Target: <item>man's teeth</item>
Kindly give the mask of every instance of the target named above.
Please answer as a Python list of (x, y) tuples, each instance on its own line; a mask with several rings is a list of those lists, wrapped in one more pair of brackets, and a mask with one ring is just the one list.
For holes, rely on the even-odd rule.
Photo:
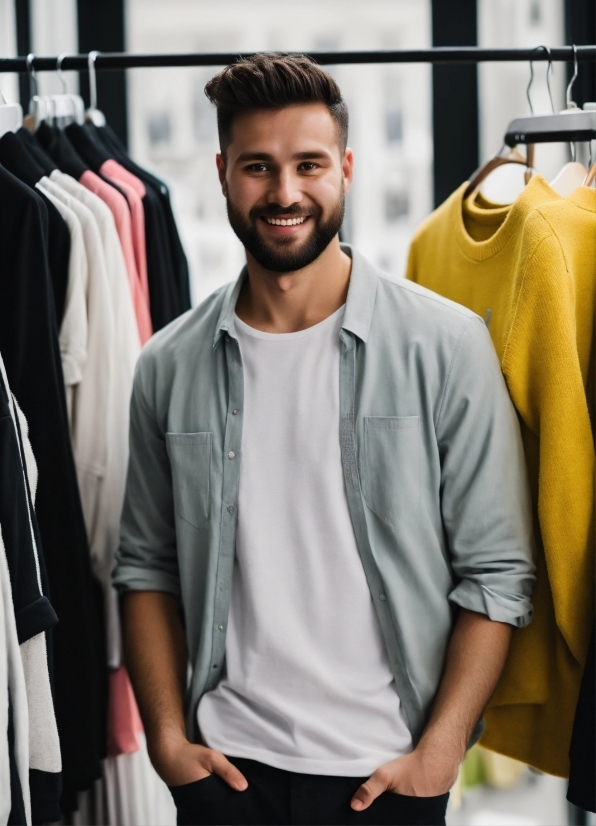
[(306, 215), (301, 217), (295, 218), (290, 219), (266, 218), (267, 223), (272, 225), (285, 226), (302, 224), (306, 219)]

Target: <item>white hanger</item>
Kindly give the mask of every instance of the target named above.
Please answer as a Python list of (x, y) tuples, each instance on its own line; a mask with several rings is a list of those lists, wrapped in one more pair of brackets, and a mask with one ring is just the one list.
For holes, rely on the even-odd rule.
[[(551, 188), (564, 197), (569, 196), (577, 187), (581, 186), (586, 177), (588, 171), (585, 166), (576, 160), (575, 143), (570, 144), (572, 157), (572, 161), (565, 164), (550, 183)], [(566, 94), (566, 109), (560, 114), (573, 113), (580, 109), (571, 97), (571, 91), (578, 74), (577, 48), (573, 44), (574, 60), (574, 72), (567, 87)]]
[(53, 106), (53, 114), (54, 120), (58, 126), (65, 126), (71, 123), (76, 122), (80, 124), (84, 123), (84, 103), (82, 97), (79, 95), (68, 93), (68, 89), (62, 68), (62, 63), (67, 54), (62, 52), (57, 59), (56, 70), (63, 89), (62, 94), (53, 95), (51, 98)]
[(35, 94), (31, 96), (29, 104), (29, 112), (27, 119), (30, 123), (25, 124), (33, 131), (39, 126), (40, 122), (46, 119), (48, 115), (48, 102), (42, 97), (37, 94), (38, 88), (37, 78), (33, 64), (35, 54), (31, 53), (27, 55), (26, 64), (30, 80), (34, 81)]
[(106, 120), (104, 115), (97, 107), (97, 89), (95, 63), (96, 57), (101, 53), (95, 50), (88, 53), (88, 61), (89, 80), (90, 90), (90, 106), (85, 115), (85, 119), (96, 126), (101, 127), (106, 126)]
[(6, 102), (1, 90), (0, 92), (0, 137), (9, 132), (15, 132), (22, 126), (23, 120), (23, 114), (21, 105), (17, 103), (10, 104)]
[[(500, 205), (506, 205), (514, 202), (527, 184), (535, 171), (533, 167), (534, 159), (534, 147), (531, 143), (526, 146), (526, 156), (521, 155), (516, 147), (510, 147), (509, 152), (504, 153), (508, 145), (504, 144), (499, 153), (481, 167), (472, 178), (464, 196), (464, 200), (479, 191), (488, 200)], [(534, 79), (533, 61), (530, 60), (530, 77), (526, 90), (526, 95), (531, 115), (533, 116), (533, 106), (530, 93)], [(552, 62), (550, 58), (547, 70), (547, 86), (552, 106), (552, 95), (550, 85), (550, 74), (552, 70)], [(536, 49), (545, 48), (550, 55), (548, 48), (540, 46)]]

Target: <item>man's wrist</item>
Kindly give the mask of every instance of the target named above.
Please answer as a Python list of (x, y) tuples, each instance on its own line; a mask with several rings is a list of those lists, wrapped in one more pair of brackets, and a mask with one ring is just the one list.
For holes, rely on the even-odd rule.
[(163, 727), (156, 731), (152, 732), (147, 732), (147, 738), (148, 750), (150, 754), (164, 756), (164, 757), (181, 746), (189, 742), (183, 727), (176, 726), (165, 728)]
[(463, 760), (465, 756), (467, 744), (467, 740), (459, 734), (430, 730), (424, 733), (415, 749), (418, 754), (425, 759), (446, 761), (458, 766)]

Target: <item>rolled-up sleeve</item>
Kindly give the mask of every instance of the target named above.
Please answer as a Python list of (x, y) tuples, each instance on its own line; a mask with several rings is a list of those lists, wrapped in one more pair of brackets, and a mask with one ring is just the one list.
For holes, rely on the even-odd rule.
[(113, 584), (119, 590), (161, 591), (180, 596), (180, 581), (176, 545), (171, 472), (164, 434), (159, 427), (156, 416), (147, 400), (154, 395), (145, 391), (151, 375), (150, 353), (144, 352), (138, 364), (132, 393), (130, 413), (130, 451), (124, 504), (120, 530), (120, 544), (116, 556), (116, 564), (113, 574)]
[(443, 521), (448, 539), (456, 585), (449, 595), (450, 601), (464, 608), (487, 615), (490, 619), (521, 627), (527, 626), (532, 616), (531, 595), (535, 580), (532, 556), (532, 515), (524, 454), (517, 415), (510, 399), (492, 342), (483, 321), (472, 317), (463, 329), (453, 356), (437, 422), (437, 435), (441, 459), (441, 504)]

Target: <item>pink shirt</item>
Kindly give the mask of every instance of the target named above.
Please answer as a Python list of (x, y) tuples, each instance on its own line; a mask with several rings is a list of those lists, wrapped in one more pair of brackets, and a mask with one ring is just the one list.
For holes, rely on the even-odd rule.
[(111, 672), (109, 678), (109, 698), (107, 744), (107, 757), (115, 757), (121, 754), (132, 753), (138, 751), (140, 747), (138, 736), (144, 730), (133, 691), (127, 671), (123, 665), (116, 670)]
[[(81, 184), (101, 198), (107, 205), (113, 214), (126, 265), (140, 339), (142, 345), (150, 338), (153, 332), (149, 311), (148, 290), (143, 288), (136, 261), (131, 214), (128, 204), (123, 195), (90, 170), (86, 170), (79, 180)], [(145, 254), (145, 281), (146, 279), (146, 252)], [(144, 243), (144, 225), (142, 238)]]
[(146, 193), (144, 184), (113, 159), (109, 159), (100, 166), (100, 173), (106, 178), (114, 182), (124, 193), (129, 203), (132, 221), (132, 234), (135, 259), (139, 276), (142, 294), (149, 309), (149, 292), (147, 270), (144, 209), (142, 199)]

